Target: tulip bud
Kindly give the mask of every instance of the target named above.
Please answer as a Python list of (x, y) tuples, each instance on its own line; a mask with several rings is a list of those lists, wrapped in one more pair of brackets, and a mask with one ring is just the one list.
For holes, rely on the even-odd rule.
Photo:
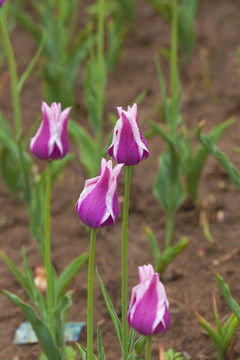
[(119, 210), (118, 199), (118, 186), (121, 170), (124, 164), (119, 164), (112, 168), (112, 160), (107, 161), (102, 157), (100, 171), (98, 176), (92, 179), (86, 180), (84, 188), (77, 202), (76, 207), (80, 220), (91, 228), (107, 227), (113, 225), (117, 219)]
[(139, 274), (139, 284), (135, 286), (132, 290), (131, 302), (128, 311), (128, 321), (131, 327), (141, 334), (146, 336), (150, 336), (154, 334), (161, 333), (163, 334), (168, 328), (170, 324), (170, 315), (168, 309), (169, 304), (163, 284), (159, 281), (159, 274), (154, 272), (152, 265), (145, 265), (138, 268)]
[(123, 163), (126, 165), (137, 165), (141, 160), (146, 159), (149, 155), (149, 151), (147, 147), (147, 142), (139, 128), (138, 122), (137, 109), (137, 104), (133, 104), (132, 109), (129, 105), (127, 111), (123, 110), (122, 107), (117, 107), (118, 114), (119, 118), (115, 126), (113, 133), (113, 137), (112, 142), (108, 150), (109, 155), (113, 158), (119, 163)]
[(60, 159), (64, 157), (68, 151), (68, 147), (67, 124), (68, 120), (71, 109), (71, 107), (66, 108), (65, 110), (61, 111), (61, 103), (52, 103), (50, 108), (45, 102), (42, 102), (42, 106), (41, 108), (43, 116), (42, 122), (37, 132), (30, 142), (30, 148), (33, 154), (39, 158), (45, 160), (56, 159)]

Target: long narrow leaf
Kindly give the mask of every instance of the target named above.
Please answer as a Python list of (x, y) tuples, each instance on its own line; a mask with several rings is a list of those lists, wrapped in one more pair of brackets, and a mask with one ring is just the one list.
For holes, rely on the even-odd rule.
[(22, 286), (24, 290), (25, 290), (29, 297), (31, 297), (31, 290), (25, 274), (19, 270), (11, 260), (2, 252), (0, 254), (7, 265), (16, 278)]
[(229, 288), (224, 281), (222, 277), (218, 274), (216, 274), (217, 281), (221, 291), (227, 303), (232, 311), (237, 317), (240, 322), (240, 307), (237, 302), (233, 299)]
[(45, 40), (45, 33), (42, 37), (42, 39), (37, 51), (35, 55), (25, 71), (21, 77), (19, 82), (18, 85), (18, 92), (20, 92), (24, 84), (32, 71), (38, 60), (40, 56), (44, 46)]
[(38, 339), (45, 354), (47, 355), (48, 359), (62, 360), (62, 357), (60, 351), (55, 342), (51, 332), (42, 320), (38, 316), (33, 308), (27, 304), (26, 304), (17, 296), (3, 289), (4, 294), (14, 303), (20, 308), (21, 308), (27, 318), (31, 324), (34, 331)]
[(101, 332), (99, 323), (98, 322), (97, 331), (97, 338), (98, 352), (98, 356), (99, 360), (102, 359), (100, 360), (105, 360), (105, 356), (104, 351), (102, 340)]
[(240, 190), (240, 173), (238, 170), (226, 155), (225, 155), (220, 151), (218, 149), (211, 139), (201, 133), (201, 129), (199, 129), (197, 134), (200, 141), (212, 154), (218, 161), (225, 170), (229, 176), (233, 181), (239, 190)]
[(121, 345), (122, 347), (122, 330), (120, 321), (115, 311), (112, 303), (105, 287), (101, 279), (97, 270), (96, 268), (96, 272), (100, 285), (103, 296), (108, 310), (114, 325)]
[(57, 299), (59, 299), (73, 279), (82, 267), (86, 261), (88, 257), (88, 253), (83, 253), (71, 262), (64, 270), (60, 275), (58, 281), (57, 280), (56, 295)]

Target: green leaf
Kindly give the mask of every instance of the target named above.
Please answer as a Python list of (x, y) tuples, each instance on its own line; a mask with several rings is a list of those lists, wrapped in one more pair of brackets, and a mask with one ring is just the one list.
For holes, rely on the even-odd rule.
[(239, 325), (239, 321), (236, 316), (235, 314), (232, 314), (225, 323), (223, 327), (224, 337), (223, 335), (222, 350), (225, 354), (226, 353), (231, 343), (233, 337), (236, 330)]
[(211, 339), (214, 343), (216, 347), (216, 348), (220, 346), (222, 341), (222, 339), (219, 335), (213, 328), (199, 313), (195, 311), (195, 316), (196, 314), (197, 319), (199, 322), (204, 328), (208, 334)]
[(166, 268), (182, 251), (189, 245), (190, 241), (188, 238), (184, 237), (179, 240), (179, 241), (176, 245), (165, 248), (165, 249), (161, 255), (160, 256), (156, 264), (156, 271), (160, 274), (162, 274)]
[(225, 170), (229, 176), (233, 181), (239, 190), (240, 190), (240, 174), (238, 170), (226, 155), (225, 155), (220, 151), (218, 149), (214, 143), (209, 137), (205, 136), (201, 133), (201, 129), (199, 127), (197, 134), (199, 140), (203, 145), (203, 146), (207, 148), (210, 153), (212, 154)]
[(58, 302), (59, 299), (65, 291), (74, 278), (85, 263), (88, 257), (88, 253), (83, 253), (72, 261), (63, 271), (60, 275), (57, 281), (56, 292), (56, 296)]
[(144, 229), (148, 237), (152, 253), (152, 254), (154, 258), (155, 264), (158, 264), (159, 260), (161, 256), (161, 254), (159, 250), (157, 242), (153, 233), (151, 229), (146, 225), (144, 225)]
[(22, 254), (24, 265), (25, 265), (26, 273), (30, 289), (31, 289), (31, 294), (30, 298), (39, 311), (39, 312), (42, 316), (44, 320), (47, 320), (47, 311), (46, 302), (43, 296), (35, 284), (33, 275), (32, 270), (28, 262), (24, 247), (23, 249), (22, 247)]
[(129, 352), (129, 355), (132, 350), (134, 343), (136, 335), (135, 329), (134, 331), (132, 328), (130, 330), (128, 342), (128, 354)]
[(235, 314), (239, 321), (240, 321), (240, 307), (237, 302), (233, 299), (229, 288), (224, 281), (222, 277), (218, 274), (216, 274), (217, 281), (221, 291), (227, 303), (234, 314)]
[(99, 360), (105, 360), (104, 348), (103, 347), (102, 339), (100, 327), (100, 325), (98, 322), (97, 331), (97, 336), (98, 352), (98, 356)]
[(17, 268), (13, 262), (2, 252), (0, 254), (7, 265), (16, 278), (22, 286), (24, 290), (25, 290), (29, 297), (31, 297), (31, 289), (29, 285), (29, 283), (25, 274)]
[(48, 358), (49, 359), (60, 360), (62, 359), (60, 351), (56, 344), (52, 334), (48, 328), (42, 320), (38, 316), (34, 309), (30, 306), (26, 304), (17, 296), (3, 289), (4, 294), (14, 303), (20, 308), (21, 308), (28, 320), (31, 324), (34, 331), (41, 345), (41, 347)]
[[(198, 186), (202, 171), (206, 161), (209, 154), (208, 149), (202, 145), (198, 147), (198, 148), (194, 156), (192, 156), (190, 163), (187, 170), (186, 177), (186, 181), (187, 191), (190, 197), (196, 202), (198, 197)], [(215, 144), (221, 137), (229, 126), (233, 124), (234, 120), (230, 119), (217, 126), (210, 132), (209, 136)]]
[(77, 343), (75, 343), (76, 346), (82, 358), (82, 360), (87, 360), (87, 349), (85, 348), (81, 345)]
[(178, 209), (182, 203), (185, 197), (185, 191), (179, 175), (180, 167), (180, 160), (176, 152), (172, 149), (167, 149), (160, 155), (159, 160), (159, 171), (158, 171), (154, 186), (154, 194), (157, 198), (162, 206), (164, 210), (167, 214), (171, 215), (175, 214)]
[(53, 310), (54, 326), (54, 337), (56, 341), (59, 348), (63, 349), (65, 341), (64, 338), (64, 333), (66, 320), (69, 309), (72, 305), (71, 294), (69, 291), (68, 293), (61, 297), (57, 305)]
[(121, 346), (122, 346), (122, 330), (120, 321), (115, 311), (109, 296), (105, 287), (101, 279), (97, 270), (96, 268), (96, 273), (98, 278), (102, 293), (106, 304), (107, 308), (112, 320), (116, 330)]
[(74, 121), (70, 119), (68, 125), (68, 129), (69, 133), (74, 139), (78, 145), (80, 153), (80, 160), (82, 164), (86, 169), (88, 173), (89, 176), (92, 177), (96, 176), (99, 169), (98, 162), (95, 160), (102, 155), (98, 153), (97, 145), (95, 141), (91, 138), (83, 127)]
[(66, 360), (76, 360), (77, 358), (77, 354), (75, 350), (70, 346), (66, 346), (65, 348), (66, 356)]
[(27, 68), (21, 77), (19, 82), (18, 85), (18, 92), (20, 93), (21, 90), (24, 84), (32, 71), (38, 60), (42, 52), (45, 42), (46, 34), (44, 33), (42, 37), (42, 39), (39, 46), (37, 51), (31, 62), (29, 64)]
[(146, 338), (145, 336), (141, 336), (136, 342), (134, 346), (135, 356), (134, 360), (140, 360), (142, 356), (146, 342)]

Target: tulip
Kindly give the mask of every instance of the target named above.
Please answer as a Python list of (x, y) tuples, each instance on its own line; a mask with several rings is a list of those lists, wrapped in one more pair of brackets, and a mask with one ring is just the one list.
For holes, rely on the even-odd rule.
[(138, 268), (139, 274), (139, 284), (132, 289), (132, 293), (130, 305), (128, 311), (128, 321), (131, 327), (141, 334), (146, 336), (150, 336), (154, 334), (161, 333), (163, 334), (168, 328), (170, 324), (170, 317), (168, 309), (169, 304), (163, 284), (159, 281), (159, 274), (154, 272), (152, 265), (145, 265)]
[(77, 202), (76, 207), (80, 220), (91, 228), (95, 229), (100, 227), (104, 227), (112, 226), (115, 222), (118, 216), (119, 209), (118, 200), (118, 186), (121, 170), (124, 164), (119, 164), (112, 168), (112, 160), (107, 161), (102, 157), (100, 171), (98, 176), (92, 179), (86, 180), (84, 188)]
[(42, 102), (42, 106), (41, 108), (43, 116), (42, 122), (34, 137), (30, 140), (30, 148), (33, 154), (39, 158), (45, 160), (56, 159), (60, 159), (64, 157), (68, 151), (68, 147), (67, 124), (69, 116), (71, 109), (71, 107), (66, 108), (65, 110), (61, 111), (61, 103), (52, 103), (50, 108), (45, 102)]
[(6, 0), (0, 0), (0, 7), (2, 7), (2, 6)]
[(119, 118), (116, 124), (114, 129), (112, 142), (108, 150), (109, 155), (113, 158), (119, 163), (123, 163), (126, 165), (137, 165), (141, 160), (146, 159), (149, 155), (149, 151), (147, 147), (147, 142), (139, 128), (138, 122), (137, 109), (137, 104), (133, 104), (132, 109), (129, 105), (127, 111), (123, 110), (122, 107), (117, 107), (118, 114)]

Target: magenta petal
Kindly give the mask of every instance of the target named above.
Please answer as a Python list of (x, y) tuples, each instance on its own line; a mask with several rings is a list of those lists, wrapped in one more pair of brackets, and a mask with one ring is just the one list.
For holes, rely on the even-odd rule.
[(106, 195), (108, 191), (108, 184), (110, 176), (109, 168), (106, 168), (99, 181), (89, 194), (85, 198), (80, 204), (77, 209), (79, 214), (79, 218), (88, 226), (92, 228), (96, 228), (100, 227), (102, 223), (102, 219), (103, 219), (106, 213)]
[(40, 158), (45, 160), (54, 159), (60, 159), (64, 157), (68, 151), (69, 144), (68, 146), (67, 124), (71, 108), (67, 108), (61, 112), (61, 104), (52, 103), (50, 108), (45, 102), (42, 102), (42, 108), (43, 119), (41, 124), (36, 134), (31, 140), (30, 144), (30, 148), (34, 155)]
[(129, 105), (127, 112), (120, 107), (117, 108), (119, 118), (114, 128), (112, 141), (110, 146), (108, 150), (109, 155), (117, 160), (118, 163), (123, 163), (126, 165), (137, 165), (142, 159), (146, 159), (148, 157), (149, 153), (147, 146), (147, 141), (144, 137), (139, 128), (138, 121), (137, 104), (132, 105), (132, 109)]
[(164, 334), (163, 333), (169, 328), (171, 320), (170, 318), (170, 314), (167, 306), (165, 302), (164, 307), (165, 305), (164, 315), (161, 321), (158, 325), (154, 331), (154, 334), (160, 333)]
[(148, 336), (159, 333), (164, 333), (168, 328), (170, 324), (170, 317), (168, 309), (168, 302), (165, 290), (163, 285), (159, 279), (159, 274), (154, 272), (152, 265), (145, 265), (139, 268), (139, 284), (132, 289), (132, 293), (131, 300), (128, 311), (128, 321), (131, 327), (143, 335)]
[(156, 286), (157, 276), (153, 276), (151, 281), (147, 290), (140, 299), (137, 304), (133, 315), (129, 322), (132, 327), (141, 334), (146, 336), (150, 336), (153, 332), (152, 333), (154, 323), (156, 316), (157, 307), (158, 303), (158, 296), (156, 290)]
[(119, 210), (118, 203), (118, 185), (120, 174), (123, 164), (119, 164), (112, 170), (112, 161), (107, 161), (102, 158), (100, 171), (98, 176), (92, 179), (87, 180), (85, 183), (84, 189), (80, 195), (79, 199), (77, 202), (76, 208), (80, 219), (88, 226), (92, 228), (96, 228), (104, 226), (110, 226), (114, 224), (117, 218)]
[(30, 148), (33, 154), (39, 158), (45, 160), (49, 159), (49, 147), (48, 147), (50, 136), (50, 129), (49, 124), (45, 116), (44, 115), (43, 120), (43, 121), (38, 130), (36, 134), (31, 140), (30, 144)]

